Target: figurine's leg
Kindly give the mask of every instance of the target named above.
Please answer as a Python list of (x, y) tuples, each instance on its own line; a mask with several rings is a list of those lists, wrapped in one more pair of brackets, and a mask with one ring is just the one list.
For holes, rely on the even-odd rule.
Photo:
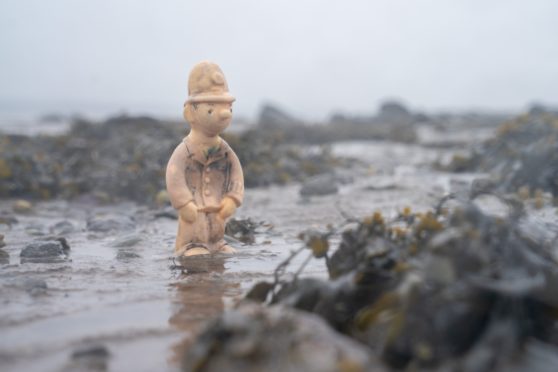
[(175, 248), (175, 256), (189, 256), (203, 254), (209, 254), (210, 252), (202, 236), (200, 238), (200, 230), (203, 236), (203, 221), (198, 220), (193, 223), (185, 222), (179, 219), (178, 229)]
[(212, 228), (211, 233), (210, 241), (212, 242), (213, 249), (215, 252), (233, 254), (231, 253), (236, 253), (236, 250), (228, 245), (224, 239), (224, 235), (226, 223), (217, 213), (211, 213), (210, 215)]

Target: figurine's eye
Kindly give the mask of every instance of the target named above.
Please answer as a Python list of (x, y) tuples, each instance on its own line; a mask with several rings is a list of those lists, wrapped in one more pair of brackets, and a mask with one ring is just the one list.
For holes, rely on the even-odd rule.
[(231, 114), (233, 111), (231, 107), (230, 110)]
[(208, 112), (208, 114), (212, 114), (213, 110), (214, 109), (209, 109)]

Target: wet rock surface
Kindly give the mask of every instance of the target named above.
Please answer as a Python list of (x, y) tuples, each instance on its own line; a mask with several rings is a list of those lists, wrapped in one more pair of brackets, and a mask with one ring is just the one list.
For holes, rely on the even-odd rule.
[(9, 253), (1, 249), (0, 250), (0, 264), (7, 264), (10, 262), (10, 258)]
[[(5, 251), (11, 259), (0, 270), (0, 370), (31, 371), (86, 369), (71, 356), (78, 344), (102, 345), (111, 354), (100, 367), (109, 371), (145, 370), (177, 371), (203, 325), (230, 309), (248, 293), (267, 303), (273, 298), (283, 306), (315, 313), (330, 328), (321, 350), (334, 350), (338, 333), (355, 338), (368, 349), (369, 367), (382, 370), (388, 368), (384, 335), (394, 332), (394, 360), (403, 364), (400, 351), (412, 350), (408, 370), (430, 355), (442, 359), (439, 370), (456, 361), (456, 356), (443, 359), (446, 354), (409, 338), (409, 347), (400, 345), (402, 334), (425, 334), (408, 330), (422, 323), (411, 317), (401, 324), (399, 314), (424, 314), (406, 310), (405, 303), (436, 309), (449, 307), (457, 314), (485, 314), (489, 306), (470, 309), (471, 300), (463, 293), (462, 305), (454, 307), (454, 288), (443, 283), (460, 283), (477, 291), (492, 293), (488, 298), (499, 298), (502, 285), (489, 275), (491, 286), (487, 289), (456, 269), (453, 256), (435, 253), (432, 234), (451, 230), (446, 214), (440, 213), (443, 231), (433, 233), (427, 226), (437, 226), (426, 219), (422, 225), (424, 240), (415, 252), (390, 238), (402, 232), (391, 221), (399, 215), (414, 216), (417, 225), (443, 195), (464, 189), (466, 194), (475, 175), (450, 173), (430, 168), (437, 158), (449, 159), (465, 147), (451, 147), (469, 141), (471, 137), (448, 131), (438, 133), (445, 146), (366, 141), (334, 143), (325, 150), (315, 146), (292, 146), (275, 138), (259, 150), (251, 148), (252, 154), (278, 151), (259, 164), (267, 166), (248, 174), (254, 184), (265, 185), (247, 190), (244, 203), (235, 216), (240, 221), (266, 221), (255, 229), (252, 244), (244, 244), (233, 238), (228, 241), (239, 252), (233, 256), (217, 255), (185, 263), (172, 259), (177, 214), (164, 205), (164, 195), (160, 195), (162, 179), (150, 179), (161, 202), (145, 205), (148, 198), (143, 194), (140, 203), (121, 201), (98, 181), (99, 189), (86, 191), (73, 199), (33, 201), (33, 212), (15, 215), (12, 209), (14, 199), (0, 200), (0, 233), (5, 234)], [(344, 260), (331, 254), (345, 239), (341, 233), (347, 227), (355, 229), (378, 208), (391, 230), (365, 244), (375, 264), (364, 271), (367, 256)], [(558, 232), (556, 209), (548, 204), (537, 210), (529, 201), (518, 215), (521, 234), (536, 246), (551, 247)], [(342, 164), (351, 182), (339, 182), (338, 193), (314, 198), (300, 198), (300, 183), (284, 183), (276, 171), (284, 169), (295, 180), (330, 171)], [(516, 360), (506, 359), (511, 371), (529, 367), (533, 370), (553, 361), (554, 343), (526, 329), (530, 339), (516, 338), (523, 347)], [(20, 262), (19, 253), (36, 238), (32, 234), (42, 234), (36, 239), (65, 236), (71, 244), (71, 256), (56, 262)], [(373, 288), (378, 294), (391, 285), (399, 302), (387, 299), (378, 317), (364, 309), (358, 318), (363, 326), (353, 333), (348, 316), (370, 299), (362, 288)], [(494, 357), (483, 344), (498, 351), (500, 326), (483, 333), (485, 343), (474, 342), (476, 358), (468, 358), (469, 371)], [(505, 222), (513, 209), (507, 201), (496, 203), (479, 197), (474, 204), (497, 225), (486, 223), (496, 233), (499, 219)], [(537, 274), (512, 287), (547, 305)], [(111, 230), (91, 231), (86, 222), (108, 217), (124, 221)], [(446, 289), (443, 296), (434, 292), (432, 302), (420, 302), (412, 296), (435, 289), (423, 288), (424, 283)], [(323, 315), (316, 312), (318, 302), (342, 304), (345, 298), (356, 300), (354, 307), (333, 307)], [(37, 295), (23, 288), (24, 278), (37, 279)], [(258, 135), (238, 134), (239, 140), (251, 146)], [(288, 312), (287, 324), (298, 324), (300, 312)], [(531, 323), (540, 326), (552, 315), (552, 310)], [(465, 240), (475, 240), (480, 226), (474, 225)], [(224, 342), (219, 357), (222, 361), (232, 343)], [(340, 274), (330, 281), (327, 262)], [(361, 281), (350, 273), (357, 267), (364, 270)], [(266, 315), (267, 309), (261, 308), (261, 320), (282, 319)], [(528, 306), (528, 314), (540, 315), (539, 306)], [(357, 165), (339, 163), (340, 157), (350, 157)], [(362, 289), (362, 301), (354, 297), (353, 287)], [(339, 364), (339, 370), (354, 370), (352, 363)], [(294, 332), (309, 346), (315, 340)], [(43, 139), (24, 151), (41, 149)], [(489, 260), (494, 273), (499, 274), (498, 262)], [(302, 358), (318, 354), (314, 349), (306, 350)], [(421, 362), (419, 367), (426, 370), (435, 368)], [(461, 239), (462, 225), (457, 225), (457, 236)], [(376, 349), (366, 345), (377, 338)], [(252, 225), (247, 224), (247, 237), (251, 237)], [(107, 138), (103, 140), (118, 145), (119, 140)], [(257, 291), (249, 291), (257, 283), (263, 283)], [(247, 340), (263, 332), (247, 333)], [(101, 153), (93, 156), (95, 162), (106, 155)], [(380, 276), (370, 284), (364, 278)], [(131, 235), (142, 239), (132, 245)], [(296, 354), (290, 350), (281, 349), (287, 356)], [(548, 271), (535, 267), (545, 278)], [(0, 168), (0, 178), (10, 173)], [(264, 321), (258, 323), (258, 329), (266, 329)], [(490, 234), (482, 234), (484, 240), (490, 240)], [(452, 200), (441, 209), (450, 209)], [(277, 276), (282, 287), (274, 285)], [(325, 300), (334, 294), (338, 300)], [(133, 171), (124, 177), (135, 178)], [(289, 262), (276, 272), (279, 264)], [(320, 360), (307, 362), (317, 366)], [(287, 285), (296, 278), (297, 285)], [(445, 141), (451, 132), (453, 140)], [(361, 235), (369, 236), (363, 227)], [(119, 241), (125, 246), (112, 246)], [(383, 252), (393, 247), (394, 253)]]
[[(164, 178), (165, 167), (174, 148), (187, 133), (187, 123), (164, 122), (147, 117), (135, 117), (119, 116), (100, 123), (78, 120), (74, 122), (69, 132), (61, 135), (28, 137), (20, 135), (0, 135), (0, 197), (29, 197), (41, 199), (49, 199), (54, 197), (73, 198), (82, 195), (88, 195), (98, 202), (109, 203), (115, 200), (133, 200), (142, 204), (167, 203), (164, 194), (160, 191), (165, 189)], [(278, 133), (269, 133), (265, 130), (249, 130), (245, 132), (225, 136), (239, 157), (244, 167), (245, 185), (249, 187), (294, 181), (331, 169), (336, 161), (325, 150), (308, 151), (304, 147), (289, 145), (289, 141)], [(32, 206), (27, 201), (21, 200), (13, 206), (21, 213), (30, 213)]]
[(291, 309), (278, 307), (267, 310), (253, 305), (246, 305), (228, 312), (207, 327), (193, 346), (184, 357), (182, 364), (182, 371), (314, 371), (381, 371), (380, 367), (370, 369), (371, 359), (365, 348), (353, 340), (337, 335), (318, 317), (308, 314), (304, 314)]
[(334, 174), (326, 174), (324, 175), (316, 176), (307, 180), (303, 183), (299, 193), (302, 196), (320, 196), (334, 194), (338, 192), (338, 182)]
[(461, 156), (455, 157), (449, 167), (452, 171), (463, 172), (486, 172), (492, 177), (493, 190), (509, 192), (523, 192), (528, 197), (536, 197), (535, 192), (550, 192), (554, 197), (558, 196), (558, 114), (541, 110), (536, 110), (528, 114), (522, 115), (501, 125), (495, 137), (485, 142), (473, 151), (472, 156)]
[(254, 244), (256, 240), (255, 236), (257, 228), (263, 224), (261, 223), (257, 223), (249, 219), (239, 219), (231, 218), (227, 223), (225, 231), (225, 234), (234, 238), (243, 243), (248, 244)]
[(315, 234), (305, 242), (315, 257), (325, 257), (330, 280), (298, 279), (282, 281), (276, 277), (275, 283), (260, 283), (249, 293), (248, 298), (304, 310), (319, 315), (338, 331), (367, 345), (371, 354), (380, 357), (388, 368), (403, 369), (419, 367), (426, 370), (479, 371), (506, 371), (519, 360), (520, 370), (529, 370), (538, 364), (523, 350), (543, 348), (554, 350), (558, 349), (557, 317), (548, 313), (558, 307), (558, 265), (552, 256), (557, 246), (543, 237), (524, 233), (516, 214), (506, 218), (484, 214), (473, 202), (461, 202), (448, 211), (441, 202), (433, 212), (414, 214), (408, 209), (389, 222), (378, 212), (358, 223), (357, 227), (344, 232), (338, 249), (328, 258), (328, 234)]
[(64, 238), (55, 238), (55, 239), (35, 241), (30, 243), (21, 251), (20, 256), (22, 262), (53, 262), (64, 259), (69, 253), (69, 246)]

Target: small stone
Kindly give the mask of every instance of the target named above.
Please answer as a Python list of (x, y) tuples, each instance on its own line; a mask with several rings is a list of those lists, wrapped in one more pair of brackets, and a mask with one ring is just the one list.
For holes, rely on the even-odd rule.
[(66, 235), (71, 233), (75, 231), (75, 226), (70, 222), (65, 220), (59, 222), (55, 224), (50, 227), (50, 231), (52, 234), (59, 235)]
[(26, 214), (31, 212), (33, 207), (31, 203), (28, 201), (21, 199), (15, 201), (12, 206), (13, 211), (17, 213)]
[(140, 258), (142, 257), (138, 254), (134, 252), (122, 250), (118, 252), (117, 257), (116, 255), (117, 260), (127, 261), (128, 260)]
[(70, 358), (70, 364), (67, 369), (72, 371), (76, 370), (91, 371), (104, 371), (108, 370), (108, 361), (111, 355), (106, 346), (98, 344), (89, 345), (83, 346), (73, 351)]
[(22, 262), (49, 262), (56, 261), (63, 258), (67, 253), (69, 247), (66, 241), (65, 245), (61, 240), (47, 240), (43, 241), (36, 241), (29, 244), (21, 251), (20, 256)]
[(92, 218), (87, 221), (87, 229), (94, 232), (108, 232), (118, 230), (130, 230), (134, 228), (135, 224), (133, 220), (128, 216), (116, 215), (106, 215), (102, 216), (96, 216)]
[(225, 231), (225, 234), (235, 238), (243, 243), (248, 244), (254, 244), (255, 240), (255, 230), (260, 224), (254, 222), (250, 219), (237, 219), (233, 218), (228, 221)]
[(313, 177), (304, 182), (300, 191), (300, 196), (320, 196), (334, 194), (338, 192), (337, 182), (333, 174), (326, 174)]
[(9, 264), (10, 260), (9, 254), (5, 251), (1, 249), (0, 250), (0, 264)]
[(110, 245), (113, 247), (119, 248), (124, 247), (130, 247), (134, 246), (143, 240), (140, 237), (136, 235), (129, 235), (117, 239)]

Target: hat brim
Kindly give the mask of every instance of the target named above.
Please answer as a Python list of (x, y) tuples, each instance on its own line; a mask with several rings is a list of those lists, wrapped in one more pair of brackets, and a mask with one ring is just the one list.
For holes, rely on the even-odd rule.
[(235, 101), (235, 97), (229, 94), (222, 94), (218, 95), (204, 95), (190, 96), (186, 102), (187, 103), (200, 103), (204, 102), (211, 103), (211, 102), (220, 103), (224, 102), (227, 103), (231, 103)]

